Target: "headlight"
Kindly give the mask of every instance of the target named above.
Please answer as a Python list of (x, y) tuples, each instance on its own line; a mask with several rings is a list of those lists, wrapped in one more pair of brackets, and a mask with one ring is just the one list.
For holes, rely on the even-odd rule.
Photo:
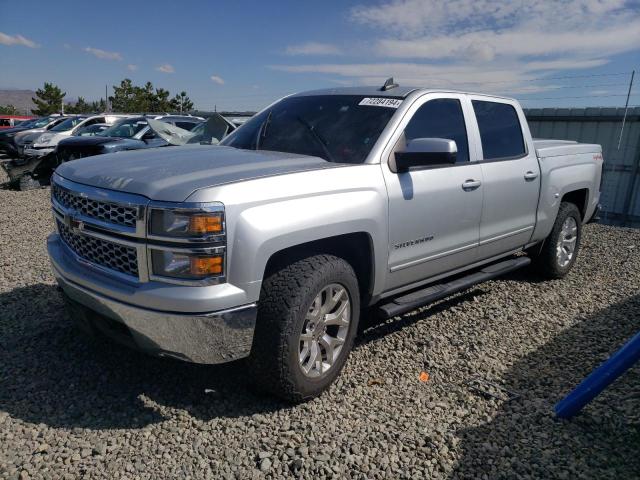
[(12, 138), (16, 135), (17, 131), (16, 133), (7, 133), (6, 136), (8, 138)]
[(188, 252), (151, 249), (152, 271), (153, 275), (191, 281), (197, 281), (224, 276), (224, 253)]
[(171, 283), (207, 285), (217, 283), (225, 279), (225, 262), (226, 244), (224, 206), (219, 203), (194, 203), (174, 204), (154, 201), (150, 206), (148, 219), (147, 238), (152, 241), (148, 248), (151, 278)]
[(53, 135), (42, 135), (42, 136), (38, 138), (36, 142), (33, 143), (36, 144), (34, 143), (42, 144), (46, 144), (50, 142), (53, 137)]
[(174, 237), (177, 239), (192, 239), (196, 241), (212, 241), (217, 237), (224, 234), (224, 215), (220, 208), (214, 207), (210, 209), (205, 207), (201, 209), (152, 209), (150, 215), (149, 232), (151, 236), (170, 237)]

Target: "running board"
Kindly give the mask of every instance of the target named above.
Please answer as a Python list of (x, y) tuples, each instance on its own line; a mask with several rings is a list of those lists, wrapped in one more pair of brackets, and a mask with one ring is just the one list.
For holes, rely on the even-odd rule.
[(401, 315), (458, 292), (465, 290), (474, 285), (494, 278), (526, 266), (531, 263), (530, 258), (525, 256), (515, 258), (486, 266), (477, 271), (451, 281), (447, 283), (436, 284), (395, 298), (389, 303), (379, 306), (378, 311), (379, 315), (383, 318), (389, 318)]

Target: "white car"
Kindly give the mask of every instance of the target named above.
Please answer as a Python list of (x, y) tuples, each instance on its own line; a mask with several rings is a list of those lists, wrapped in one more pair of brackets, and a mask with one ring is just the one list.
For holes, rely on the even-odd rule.
[(24, 150), (24, 156), (29, 157), (41, 157), (54, 152), (58, 144), (61, 140), (74, 135), (78, 131), (88, 126), (96, 124), (106, 124), (110, 125), (121, 119), (129, 117), (129, 115), (104, 115), (99, 115), (89, 116), (85, 115), (71, 116), (65, 120), (44, 133), (34, 140), (32, 145)]

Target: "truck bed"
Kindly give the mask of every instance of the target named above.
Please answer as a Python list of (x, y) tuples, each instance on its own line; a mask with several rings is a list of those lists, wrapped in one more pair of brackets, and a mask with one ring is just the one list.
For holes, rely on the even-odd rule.
[(579, 143), (575, 141), (565, 140), (543, 139), (534, 139), (533, 141), (537, 156), (540, 158), (545, 158), (559, 156), (573, 155), (589, 153), (601, 153), (602, 150), (600, 145), (592, 144)]

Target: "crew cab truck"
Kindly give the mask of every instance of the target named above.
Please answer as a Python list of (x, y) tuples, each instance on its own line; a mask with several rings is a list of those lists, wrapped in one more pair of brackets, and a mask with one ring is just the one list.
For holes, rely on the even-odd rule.
[(386, 316), (396, 316), (479, 282), (532, 263), (547, 278), (562, 278), (572, 268), (578, 255), (582, 225), (596, 215), (603, 158), (600, 146), (568, 142), (532, 140), (522, 109), (515, 100), (494, 96), (397, 86), (387, 82), (384, 87), (343, 88), (299, 93), (273, 103), (224, 139), (219, 146), (201, 145), (118, 153), (61, 164), (53, 176), (51, 195), (57, 231), (48, 238), (48, 253), (72, 315), (89, 333), (101, 332), (146, 352), (193, 362), (214, 364), (245, 358), (255, 385), (292, 402), (319, 396), (339, 374), (353, 345), (362, 309)]

